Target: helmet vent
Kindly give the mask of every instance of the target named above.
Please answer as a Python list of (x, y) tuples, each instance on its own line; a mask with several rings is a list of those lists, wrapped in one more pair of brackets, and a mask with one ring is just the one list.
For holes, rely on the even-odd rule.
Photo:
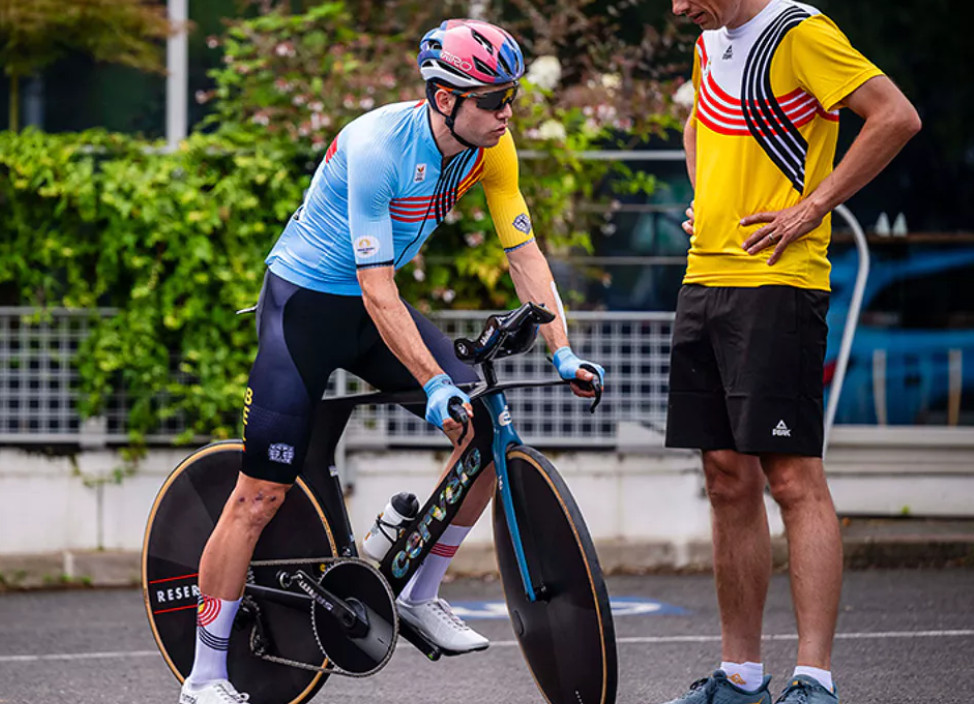
[(479, 71), (486, 74), (494, 77), (498, 77), (499, 75), (496, 70), (491, 67), (485, 63), (478, 57), (474, 57), (473, 62)]
[(492, 56), (495, 52), (493, 44), (485, 36), (473, 29), (470, 30), (475, 40)]

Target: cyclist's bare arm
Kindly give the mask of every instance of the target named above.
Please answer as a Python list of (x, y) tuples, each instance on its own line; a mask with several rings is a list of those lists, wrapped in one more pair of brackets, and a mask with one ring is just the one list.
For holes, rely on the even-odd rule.
[(392, 266), (358, 269), (357, 277), (362, 290), (364, 306), (375, 324), (384, 342), (422, 386), (432, 377), (444, 373), (427, 348), (414, 322), (400, 296), (394, 277), (395, 272)]
[[(537, 241), (533, 240), (507, 253), (512, 280), (520, 301), (544, 304), (555, 316), (555, 320), (541, 327), (541, 332), (549, 348), (553, 352), (569, 344), (562, 308), (556, 294), (553, 278), (545, 257), (538, 246)], [(585, 369), (579, 371), (581, 381), (590, 381), (595, 377)], [(573, 385), (572, 389), (578, 395), (587, 397), (593, 394), (589, 391), (583, 391)]]

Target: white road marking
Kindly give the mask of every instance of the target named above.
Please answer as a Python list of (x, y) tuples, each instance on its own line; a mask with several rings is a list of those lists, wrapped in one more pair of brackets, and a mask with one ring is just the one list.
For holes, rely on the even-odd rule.
[[(5, 663), (51, 661), (70, 661), (96, 659), (118, 659), (159, 656), (158, 650), (47, 654), (29, 655), (0, 655), (0, 664)], [(936, 638), (974, 637), (974, 630), (928, 630), (926, 631), (900, 631), (841, 633), (835, 635), (836, 640), (848, 640)], [(720, 642), (720, 635), (684, 636), (668, 636), (624, 637), (616, 639), (618, 644), (655, 644)], [(774, 634), (762, 636), (765, 641), (797, 641), (797, 634)], [(518, 645), (516, 640), (491, 641), (491, 647), (512, 647)]]

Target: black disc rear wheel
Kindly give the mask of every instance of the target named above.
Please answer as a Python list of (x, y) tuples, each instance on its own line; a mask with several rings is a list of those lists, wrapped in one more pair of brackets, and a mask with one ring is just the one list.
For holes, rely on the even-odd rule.
[(518, 445), (507, 452), (509, 484), (514, 501), (516, 518), (533, 583), (544, 591), (533, 603), (526, 595), (500, 497), (494, 500), (494, 542), (512, 624), (524, 657), (541, 692), (550, 704), (611, 704), (615, 701), (617, 684), (617, 661), (614, 630), (607, 592), (596, 553), (582, 515), (564, 481), (549, 461), (534, 448)]
[[(198, 567), (202, 551), (236, 483), (242, 461), (243, 445), (239, 440), (210, 444), (187, 457), (170, 475), (158, 493), (148, 520), (142, 554), (143, 597), (153, 636), (167, 664), (181, 683), (192, 669), (195, 645)], [(235, 686), (262, 704), (300, 704), (311, 699), (328, 677), (326, 673), (270, 662), (255, 655), (251, 645), (256, 610), (244, 607), (238, 614), (229, 644), (228, 673)], [(314, 495), (300, 477), (273, 519), (264, 530), (254, 552), (253, 561), (334, 556), (335, 543), (329, 523)], [(327, 665), (310, 624), (310, 607), (296, 608), (248, 596), (244, 601), (256, 605), (266, 637), (279, 657), (320, 667)], [(277, 568), (255, 568), (250, 571), (249, 580), (272, 587)], [(310, 566), (311, 571), (324, 572), (325, 564)]]

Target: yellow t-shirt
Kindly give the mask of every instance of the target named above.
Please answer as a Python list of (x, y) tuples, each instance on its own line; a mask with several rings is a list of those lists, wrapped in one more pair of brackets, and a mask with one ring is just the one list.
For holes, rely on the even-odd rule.
[(743, 227), (739, 220), (748, 215), (790, 207), (815, 190), (833, 169), (838, 131), (838, 107), (851, 92), (882, 72), (855, 50), (835, 24), (813, 7), (790, 0), (773, 0), (756, 16), (742, 27), (703, 32), (696, 45), (693, 73), (695, 96), (693, 116), (696, 132), (695, 222), (684, 283), (749, 287), (776, 284), (828, 291), (830, 266), (827, 256), (832, 221), (828, 215), (816, 229), (789, 245), (774, 266), (766, 265), (772, 249), (751, 256), (740, 246), (761, 224)]

